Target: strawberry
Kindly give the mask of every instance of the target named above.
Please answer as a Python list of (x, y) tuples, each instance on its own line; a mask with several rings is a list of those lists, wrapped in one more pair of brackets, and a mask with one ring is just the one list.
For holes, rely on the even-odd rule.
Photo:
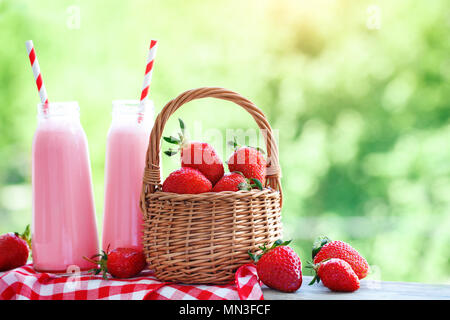
[(195, 169), (188, 167), (183, 167), (173, 172), (167, 177), (163, 183), (162, 188), (163, 192), (170, 192), (182, 194), (197, 194), (206, 192), (210, 192), (212, 189), (212, 185), (210, 181), (199, 171)]
[[(133, 248), (116, 248), (110, 252), (106, 252), (102, 250), (101, 254), (96, 255), (90, 259), (85, 257), (85, 259), (97, 265), (99, 267), (89, 270), (96, 275), (102, 273), (104, 279), (107, 279), (107, 273), (110, 273), (113, 277), (120, 278), (130, 278), (139, 274), (146, 266), (145, 255), (144, 257), (143, 251)], [(92, 259), (96, 257), (101, 257), (97, 261)]]
[(224, 174), (224, 167), (222, 161), (214, 149), (210, 144), (204, 142), (188, 141), (185, 134), (185, 123), (179, 118), (181, 133), (178, 134), (178, 138), (173, 136), (167, 137), (163, 137), (165, 141), (172, 144), (179, 145), (178, 149), (170, 149), (164, 153), (170, 157), (180, 151), (181, 157), (181, 167), (190, 167), (199, 170), (204, 176), (210, 180), (213, 185), (219, 181)]
[(251, 179), (256, 179), (260, 181), (263, 185), (265, 184), (266, 168), (266, 161), (264, 156), (262, 150), (258, 148), (254, 148), (246, 146), (239, 146), (235, 141), (229, 143), (233, 145), (235, 150), (227, 162), (228, 166), (230, 172), (237, 171), (242, 172), (246, 178)]
[(299, 257), (292, 248), (288, 247), (289, 241), (284, 242), (278, 239), (270, 248), (260, 247), (263, 251), (262, 255), (255, 256), (249, 252), (250, 257), (256, 262), (256, 266), (259, 279), (267, 286), (274, 289), (285, 292), (294, 292), (300, 288), (302, 281), (301, 261)]
[(313, 257), (314, 265), (326, 259), (335, 258), (341, 259), (348, 262), (360, 280), (367, 276), (369, 270), (369, 266), (366, 260), (353, 248), (348, 244), (342, 241), (332, 241), (328, 238), (325, 237), (317, 239), (313, 247)]
[(23, 234), (13, 233), (7, 233), (0, 236), (0, 271), (4, 271), (20, 267), (26, 264), (29, 254), (31, 246), (30, 233), (30, 228), (28, 224)]
[(316, 272), (316, 276), (310, 284), (310, 285), (314, 283), (314, 281), (322, 280), (322, 283), (328, 288), (333, 291), (352, 292), (357, 290), (360, 286), (360, 282), (357, 275), (353, 270), (349, 263), (341, 259), (333, 258), (325, 260), (321, 262), (312, 266)]
[(259, 180), (253, 178), (253, 184), (246, 178), (244, 176), (241, 172), (232, 172), (224, 175), (217, 183), (212, 190), (214, 192), (228, 191), (251, 190), (254, 186), (262, 190), (262, 185)]

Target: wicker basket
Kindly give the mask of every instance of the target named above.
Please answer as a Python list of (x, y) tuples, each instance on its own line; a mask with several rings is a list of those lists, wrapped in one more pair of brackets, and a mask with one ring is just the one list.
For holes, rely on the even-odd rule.
[[(270, 126), (261, 110), (248, 100), (236, 93), (222, 88), (206, 87), (187, 91), (167, 103), (156, 119), (150, 137), (141, 197), (141, 206), (144, 216), (144, 230), (143, 241), (146, 258), (150, 268), (160, 280), (196, 284), (222, 284), (231, 281), (237, 268), (243, 264), (249, 262), (248, 250), (259, 251), (258, 246), (272, 243), (281, 237), (281, 216), (282, 194), (280, 182), (280, 169), (278, 163), (278, 151)], [(267, 169), (266, 188), (260, 190), (194, 194), (179, 194), (162, 192), (161, 185), (160, 156), (161, 138), (164, 127), (169, 117), (180, 107), (189, 101), (206, 97), (228, 100), (242, 107), (250, 113), (258, 125), (266, 141), (267, 160), (268, 164)]]

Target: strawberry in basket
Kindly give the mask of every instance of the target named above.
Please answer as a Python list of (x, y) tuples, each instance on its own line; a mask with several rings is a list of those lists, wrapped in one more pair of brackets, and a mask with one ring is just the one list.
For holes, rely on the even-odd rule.
[(234, 151), (227, 162), (230, 172), (237, 171), (242, 172), (245, 177), (249, 179), (256, 179), (260, 181), (263, 186), (265, 184), (266, 168), (266, 161), (262, 149), (245, 146), (241, 146), (236, 142), (236, 138), (234, 141), (228, 143), (234, 148)]
[[(278, 148), (270, 126), (262, 111), (247, 99), (235, 92), (223, 88), (213, 87), (204, 87), (185, 91), (165, 105), (156, 119), (154, 128), (159, 130), (152, 131), (147, 154), (146, 168), (148, 179), (144, 179), (141, 196), (150, 201), (142, 201), (141, 205), (144, 212), (145, 226), (144, 238), (146, 254), (151, 255), (150, 266), (159, 281), (172, 281), (180, 283), (211, 284), (228, 284), (234, 277), (237, 265), (249, 263), (245, 255), (249, 248), (245, 245), (250, 237), (262, 245), (264, 238), (273, 241), (276, 236), (282, 233), (281, 219), (282, 193), (281, 183), (278, 170), (272, 170), (270, 178), (265, 177), (265, 157), (259, 150), (242, 148), (233, 151), (232, 160), (236, 155), (237, 163), (229, 161), (230, 174), (219, 184), (223, 172), (220, 163), (216, 163), (219, 173), (214, 180), (201, 166), (197, 166), (198, 173), (181, 173), (178, 182), (194, 180), (200, 184), (205, 182), (198, 176), (201, 174), (219, 187), (234, 189), (245, 180), (231, 173), (238, 170), (248, 179), (257, 179), (267, 188), (262, 191), (245, 192), (241, 191), (207, 192), (196, 195), (161, 192), (161, 184), (158, 178), (161, 174), (160, 141), (166, 122), (174, 112), (187, 103), (196, 99), (213, 98), (233, 102), (249, 113), (256, 122), (265, 138), (267, 153), (271, 155), (271, 168), (279, 168)], [(260, 266), (263, 273), (272, 269), (281, 276), (282, 283), (278, 283), (282, 289), (295, 290), (300, 284), (300, 269), (299, 259), (289, 260), (295, 255), (286, 246), (269, 250), (260, 260)], [(168, 176), (163, 186), (163, 191), (174, 187), (176, 179)], [(166, 137), (165, 141), (179, 147), (182, 139), (176, 134), (175, 137)], [(179, 255), (179, 247), (183, 247), (183, 259), (173, 259)], [(200, 148), (200, 158), (204, 160), (204, 148)], [(222, 234), (233, 234), (232, 238), (223, 238)], [(255, 164), (245, 159), (252, 160), (254, 154), (256, 159)], [(176, 191), (186, 192), (191, 186)], [(234, 164), (244, 167), (241, 169), (233, 168)], [(171, 268), (157, 268), (162, 265), (171, 266)], [(182, 169), (188, 169), (187, 165), (182, 163)], [(243, 163), (238, 161), (243, 154)], [(270, 273), (265, 282), (270, 282)], [(287, 261), (288, 265), (277, 263)], [(185, 125), (180, 122), (183, 131)], [(170, 223), (166, 222), (170, 214)], [(277, 284), (275, 276), (273, 286)], [(169, 150), (168, 154), (175, 153)]]
[(183, 167), (173, 172), (167, 177), (163, 183), (162, 188), (163, 192), (169, 192), (183, 194), (195, 194), (207, 192), (211, 191), (212, 185), (210, 181), (198, 170), (188, 167)]
[(214, 149), (210, 144), (203, 142), (190, 141), (186, 138), (185, 129), (185, 123), (179, 118), (181, 133), (178, 134), (178, 137), (171, 136), (162, 138), (167, 142), (178, 146), (177, 150), (170, 148), (169, 150), (164, 152), (166, 155), (171, 156), (180, 152), (181, 156), (181, 166), (193, 168), (199, 170), (204, 176), (210, 180), (213, 185), (217, 183), (221, 179), (224, 174), (224, 167), (222, 161)]
[(260, 181), (256, 179), (247, 179), (240, 171), (236, 171), (224, 175), (214, 186), (212, 190), (214, 192), (229, 191), (250, 190), (256, 187), (262, 191), (263, 187)]

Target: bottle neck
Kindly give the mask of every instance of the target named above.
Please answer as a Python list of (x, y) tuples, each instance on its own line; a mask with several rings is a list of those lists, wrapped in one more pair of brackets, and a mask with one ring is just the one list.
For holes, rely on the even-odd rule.
[(152, 100), (146, 101), (144, 105), (141, 106), (140, 102), (136, 100), (117, 100), (112, 102), (112, 125), (126, 125), (140, 127), (144, 127), (149, 128), (153, 121), (153, 117), (154, 108)]
[(40, 103), (37, 105), (38, 113), (37, 117), (39, 122), (48, 120), (63, 121), (72, 121), (79, 122), (80, 110), (79, 106), (77, 102), (53, 102), (45, 104)]

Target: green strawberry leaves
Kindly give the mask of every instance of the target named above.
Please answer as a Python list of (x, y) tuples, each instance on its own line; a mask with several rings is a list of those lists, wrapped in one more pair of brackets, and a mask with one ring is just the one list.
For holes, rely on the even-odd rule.
[(285, 246), (289, 245), (292, 241), (293, 240), (284, 241), (280, 239), (276, 241), (275, 241), (271, 248), (272, 249), (279, 246)]
[[(315, 240), (313, 244), (312, 251), (312, 259), (314, 260), (315, 256), (319, 253), (323, 246), (332, 241), (331, 239), (326, 236), (320, 236), (315, 239)], [(315, 272), (314, 276), (309, 285), (312, 285), (317, 282), (318, 283), (320, 282), (320, 278), (317, 273), (318, 268), (320, 264), (320, 263), (316, 265), (311, 261), (307, 263), (306, 268), (309, 268), (314, 270)], [(328, 259), (321, 261), (323, 262), (327, 260), (329, 260)]]
[[(263, 190), (263, 186), (261, 182), (257, 179), (255, 178), (247, 179), (242, 172), (238, 171), (234, 171), (231, 173), (235, 173), (240, 175), (244, 177), (246, 181), (246, 182), (239, 183), (237, 186), (239, 190), (244, 190), (249, 191), (253, 189), (254, 188), (258, 188), (259, 190)], [(255, 182), (253, 183), (249, 182), (251, 181)]]
[(259, 249), (262, 250), (262, 253), (258, 255), (251, 253), (250, 249), (249, 251), (248, 249), (248, 253), (250, 257), (250, 259), (256, 263), (257, 263), (262, 256), (266, 253), (275, 248), (281, 246), (288, 246), (291, 242), (293, 240), (284, 241), (280, 239), (278, 239), (273, 243), (271, 247), (268, 248), (265, 243), (263, 246), (259, 246)]
[(177, 145), (179, 147), (176, 149), (170, 148), (166, 151), (163, 152), (168, 156), (172, 156), (178, 153), (183, 146), (184, 145), (185, 145), (187, 141), (185, 131), (185, 125), (182, 119), (178, 118), (181, 131), (181, 133), (178, 133), (178, 138), (173, 136), (165, 136), (163, 137), (164, 141), (165, 141), (171, 144)]
[(308, 285), (312, 285), (317, 282), (318, 283), (320, 282), (320, 278), (317, 274), (317, 272), (312, 279), (308, 284)]
[(181, 142), (181, 140), (175, 137), (171, 136), (167, 137), (163, 137), (164, 140), (169, 143), (179, 145)]
[(247, 183), (245, 182), (241, 182), (243, 183), (239, 183), (237, 186), (238, 190), (244, 190), (249, 191), (251, 190), (251, 186)]
[(172, 156), (178, 153), (178, 150), (177, 150), (170, 148), (168, 149), (170, 150), (164, 151), (164, 155), (165, 154), (168, 156)]
[(262, 255), (256, 255), (250, 252), (252, 251), (248, 250), (248, 254), (251, 260), (255, 262), (255, 263), (258, 262), (258, 261)]
[(332, 241), (331, 239), (326, 236), (320, 236), (316, 238), (313, 244), (312, 251), (312, 258), (313, 260), (323, 246)]
[(23, 233), (21, 234), (20, 234), (17, 232), (14, 233), (14, 234), (22, 239), (27, 242), (27, 244), (31, 251), (31, 236), (30, 225), (28, 224), (25, 229)]
[(180, 118), (178, 118), (181, 131), (183, 136), (185, 135), (185, 125), (182, 119)]
[[(237, 139), (234, 135), (233, 140), (234, 141), (228, 141), (227, 144), (232, 147), (234, 151), (235, 151), (243, 146), (237, 142)], [(265, 154), (265, 152), (262, 148), (258, 147), (254, 147), (248, 146), (249, 147), (255, 149), (263, 154)]]
[(259, 190), (263, 190), (263, 186), (261, 182), (257, 179), (255, 178), (251, 178), (251, 179), (254, 183), (254, 185), (251, 185), (257, 187)]
[(241, 145), (237, 143), (237, 141), (236, 137), (233, 137), (233, 141), (228, 141), (228, 145), (232, 147), (234, 150), (238, 149)]
[(318, 265), (313, 264), (313, 262), (309, 261), (308, 261), (305, 267), (309, 269), (313, 269), (315, 274), (314, 275), (313, 279), (309, 282), (309, 285), (312, 285), (317, 282), (318, 284), (320, 281), (320, 279), (317, 273)]
[(257, 148), (253, 148), (265, 155), (265, 151), (261, 148), (259, 147), (255, 147)]
[[(259, 190), (263, 190), (263, 188), (262, 184), (258, 179), (254, 178), (250, 179), (246, 179), (246, 182), (239, 183), (237, 187), (238, 187), (239, 190), (243, 190), (250, 191), (254, 188), (258, 188)], [(250, 183), (250, 180), (254, 182), (255, 183)]]
[[(107, 272), (108, 272), (107, 267), (107, 263), (109, 250), (109, 246), (108, 245), (107, 251), (101, 250), (101, 253), (95, 255), (90, 258), (83, 256), (83, 259), (96, 265), (98, 266), (89, 270), (88, 273), (92, 273), (95, 275), (102, 273), (102, 275), (103, 279), (107, 280), (108, 279)], [(93, 259), (98, 258), (100, 259), (95, 260)]]

